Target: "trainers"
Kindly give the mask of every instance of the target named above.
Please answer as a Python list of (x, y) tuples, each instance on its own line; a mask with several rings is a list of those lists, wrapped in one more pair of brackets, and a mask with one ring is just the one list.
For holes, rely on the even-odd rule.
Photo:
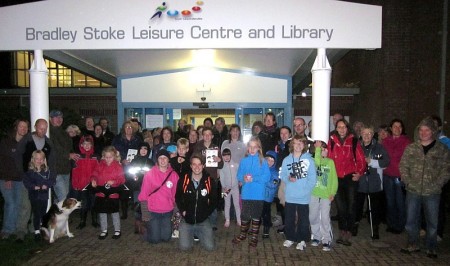
[(331, 249), (331, 244), (327, 243), (323, 243), (322, 248), (323, 251), (330, 251)]
[(306, 246), (306, 245), (305, 241), (301, 241), (301, 242), (297, 244), (296, 248), (297, 250), (301, 250), (301, 251), (305, 250)]
[(419, 248), (414, 245), (409, 245), (405, 248), (403, 248), (399, 251), (402, 253), (407, 254), (411, 254), (415, 252), (419, 252), (420, 250), (420, 248)]
[(199, 241), (200, 241), (198, 237), (195, 235), (194, 236), (194, 241), (198, 242)]
[(228, 220), (226, 220), (224, 226), (226, 228), (228, 228), (230, 225), (230, 221)]
[(172, 234), (172, 238), (179, 238), (179, 230), (174, 230)]
[(283, 246), (288, 248), (292, 246), (294, 243), (294, 242), (289, 240), (285, 240), (283, 244)]
[(313, 239), (311, 242), (311, 246), (317, 247), (320, 243), (320, 241), (316, 239)]
[(277, 233), (282, 234), (284, 234), (284, 227), (283, 229), (279, 229), (278, 228)]

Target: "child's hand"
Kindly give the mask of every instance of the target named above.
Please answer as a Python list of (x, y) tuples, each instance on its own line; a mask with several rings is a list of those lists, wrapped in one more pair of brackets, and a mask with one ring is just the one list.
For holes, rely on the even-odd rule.
[(110, 181), (107, 181), (108, 186), (109, 185), (113, 185), (115, 182), (112, 180), (108, 180)]
[(333, 195), (329, 196), (330, 203), (331, 202), (334, 200), (334, 195)]
[(96, 188), (95, 187), (97, 186), (97, 182), (94, 180), (91, 181), (92, 187)]
[(43, 190), (45, 190), (49, 188), (45, 185), (44, 185), (40, 188)]
[(222, 161), (220, 157), (218, 156), (213, 156), (213, 160), (216, 162), (221, 162)]
[(322, 143), (321, 145), (321, 141), (315, 141), (314, 143), (314, 147), (317, 148), (317, 147), (321, 147)]
[(39, 190), (42, 189), (38, 186), (35, 186), (34, 188), (35, 190)]

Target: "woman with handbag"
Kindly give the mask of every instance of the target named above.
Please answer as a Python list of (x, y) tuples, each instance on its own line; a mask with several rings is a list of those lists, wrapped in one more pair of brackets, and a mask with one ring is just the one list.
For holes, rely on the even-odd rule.
[(179, 178), (176, 172), (171, 167), (169, 163), (170, 154), (167, 150), (163, 149), (157, 152), (157, 165), (150, 170), (144, 177), (140, 193), (138, 198), (142, 206), (147, 206), (147, 210), (143, 210), (142, 218), (144, 222), (146, 215), (144, 214), (148, 209), (150, 216), (147, 225), (147, 241), (153, 244), (170, 241), (172, 234), (172, 226), (171, 219), (175, 203), (176, 186)]

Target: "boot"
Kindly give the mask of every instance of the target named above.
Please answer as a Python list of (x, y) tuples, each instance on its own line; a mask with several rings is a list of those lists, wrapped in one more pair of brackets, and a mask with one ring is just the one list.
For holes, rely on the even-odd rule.
[(140, 234), (141, 230), (141, 221), (136, 219), (134, 222), (134, 233), (136, 234)]
[(379, 227), (377, 226), (373, 226), (373, 234), (372, 239), (374, 240), (378, 240), (380, 238), (379, 235)]
[(120, 201), (121, 205), (122, 216), (121, 214), (120, 219), (124, 220), (127, 219), (128, 215), (128, 199), (125, 199)]
[(92, 210), (91, 211), (91, 225), (96, 228), (98, 228), (100, 226), (98, 222), (98, 216), (97, 212), (96, 212)]
[(80, 230), (84, 228), (86, 225), (87, 211), (82, 210), (80, 213), (80, 222), (78, 226), (77, 225), (76, 229), (80, 229)]
[(352, 228), (351, 227), (351, 232), (352, 236), (357, 236), (358, 232), (359, 224), (359, 222), (355, 222)]
[(255, 248), (257, 247), (259, 230), (261, 221), (258, 219), (252, 219), (252, 222), (250, 230), (250, 236), (249, 247)]
[(269, 235), (270, 227), (266, 226), (264, 226), (263, 231), (263, 238), (269, 238)]
[(239, 244), (239, 243), (247, 238), (247, 232), (249, 231), (250, 221), (241, 221), (240, 232), (239, 236), (236, 236), (232, 241), (233, 244)]

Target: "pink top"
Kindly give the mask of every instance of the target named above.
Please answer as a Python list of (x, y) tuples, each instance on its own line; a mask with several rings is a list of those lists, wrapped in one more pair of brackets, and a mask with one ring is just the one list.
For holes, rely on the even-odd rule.
[(393, 136), (389, 136), (383, 140), (382, 144), (388, 154), (390, 158), (390, 162), (388, 166), (384, 171), (384, 174), (394, 177), (400, 177), (399, 164), (402, 156), (405, 149), (410, 143), (409, 138), (405, 135), (401, 135), (395, 138)]
[[(161, 171), (158, 166), (154, 166), (144, 177), (140, 193), (138, 197), (139, 201), (147, 201), (149, 211), (157, 213), (165, 213), (169, 212), (173, 210), (175, 205), (175, 198), (177, 183), (179, 178), (176, 172), (169, 166), (165, 173)], [(158, 188), (160, 189), (151, 195), (150, 194)], [(168, 179), (163, 183), (163, 182), (170, 173), (170, 175)]]

